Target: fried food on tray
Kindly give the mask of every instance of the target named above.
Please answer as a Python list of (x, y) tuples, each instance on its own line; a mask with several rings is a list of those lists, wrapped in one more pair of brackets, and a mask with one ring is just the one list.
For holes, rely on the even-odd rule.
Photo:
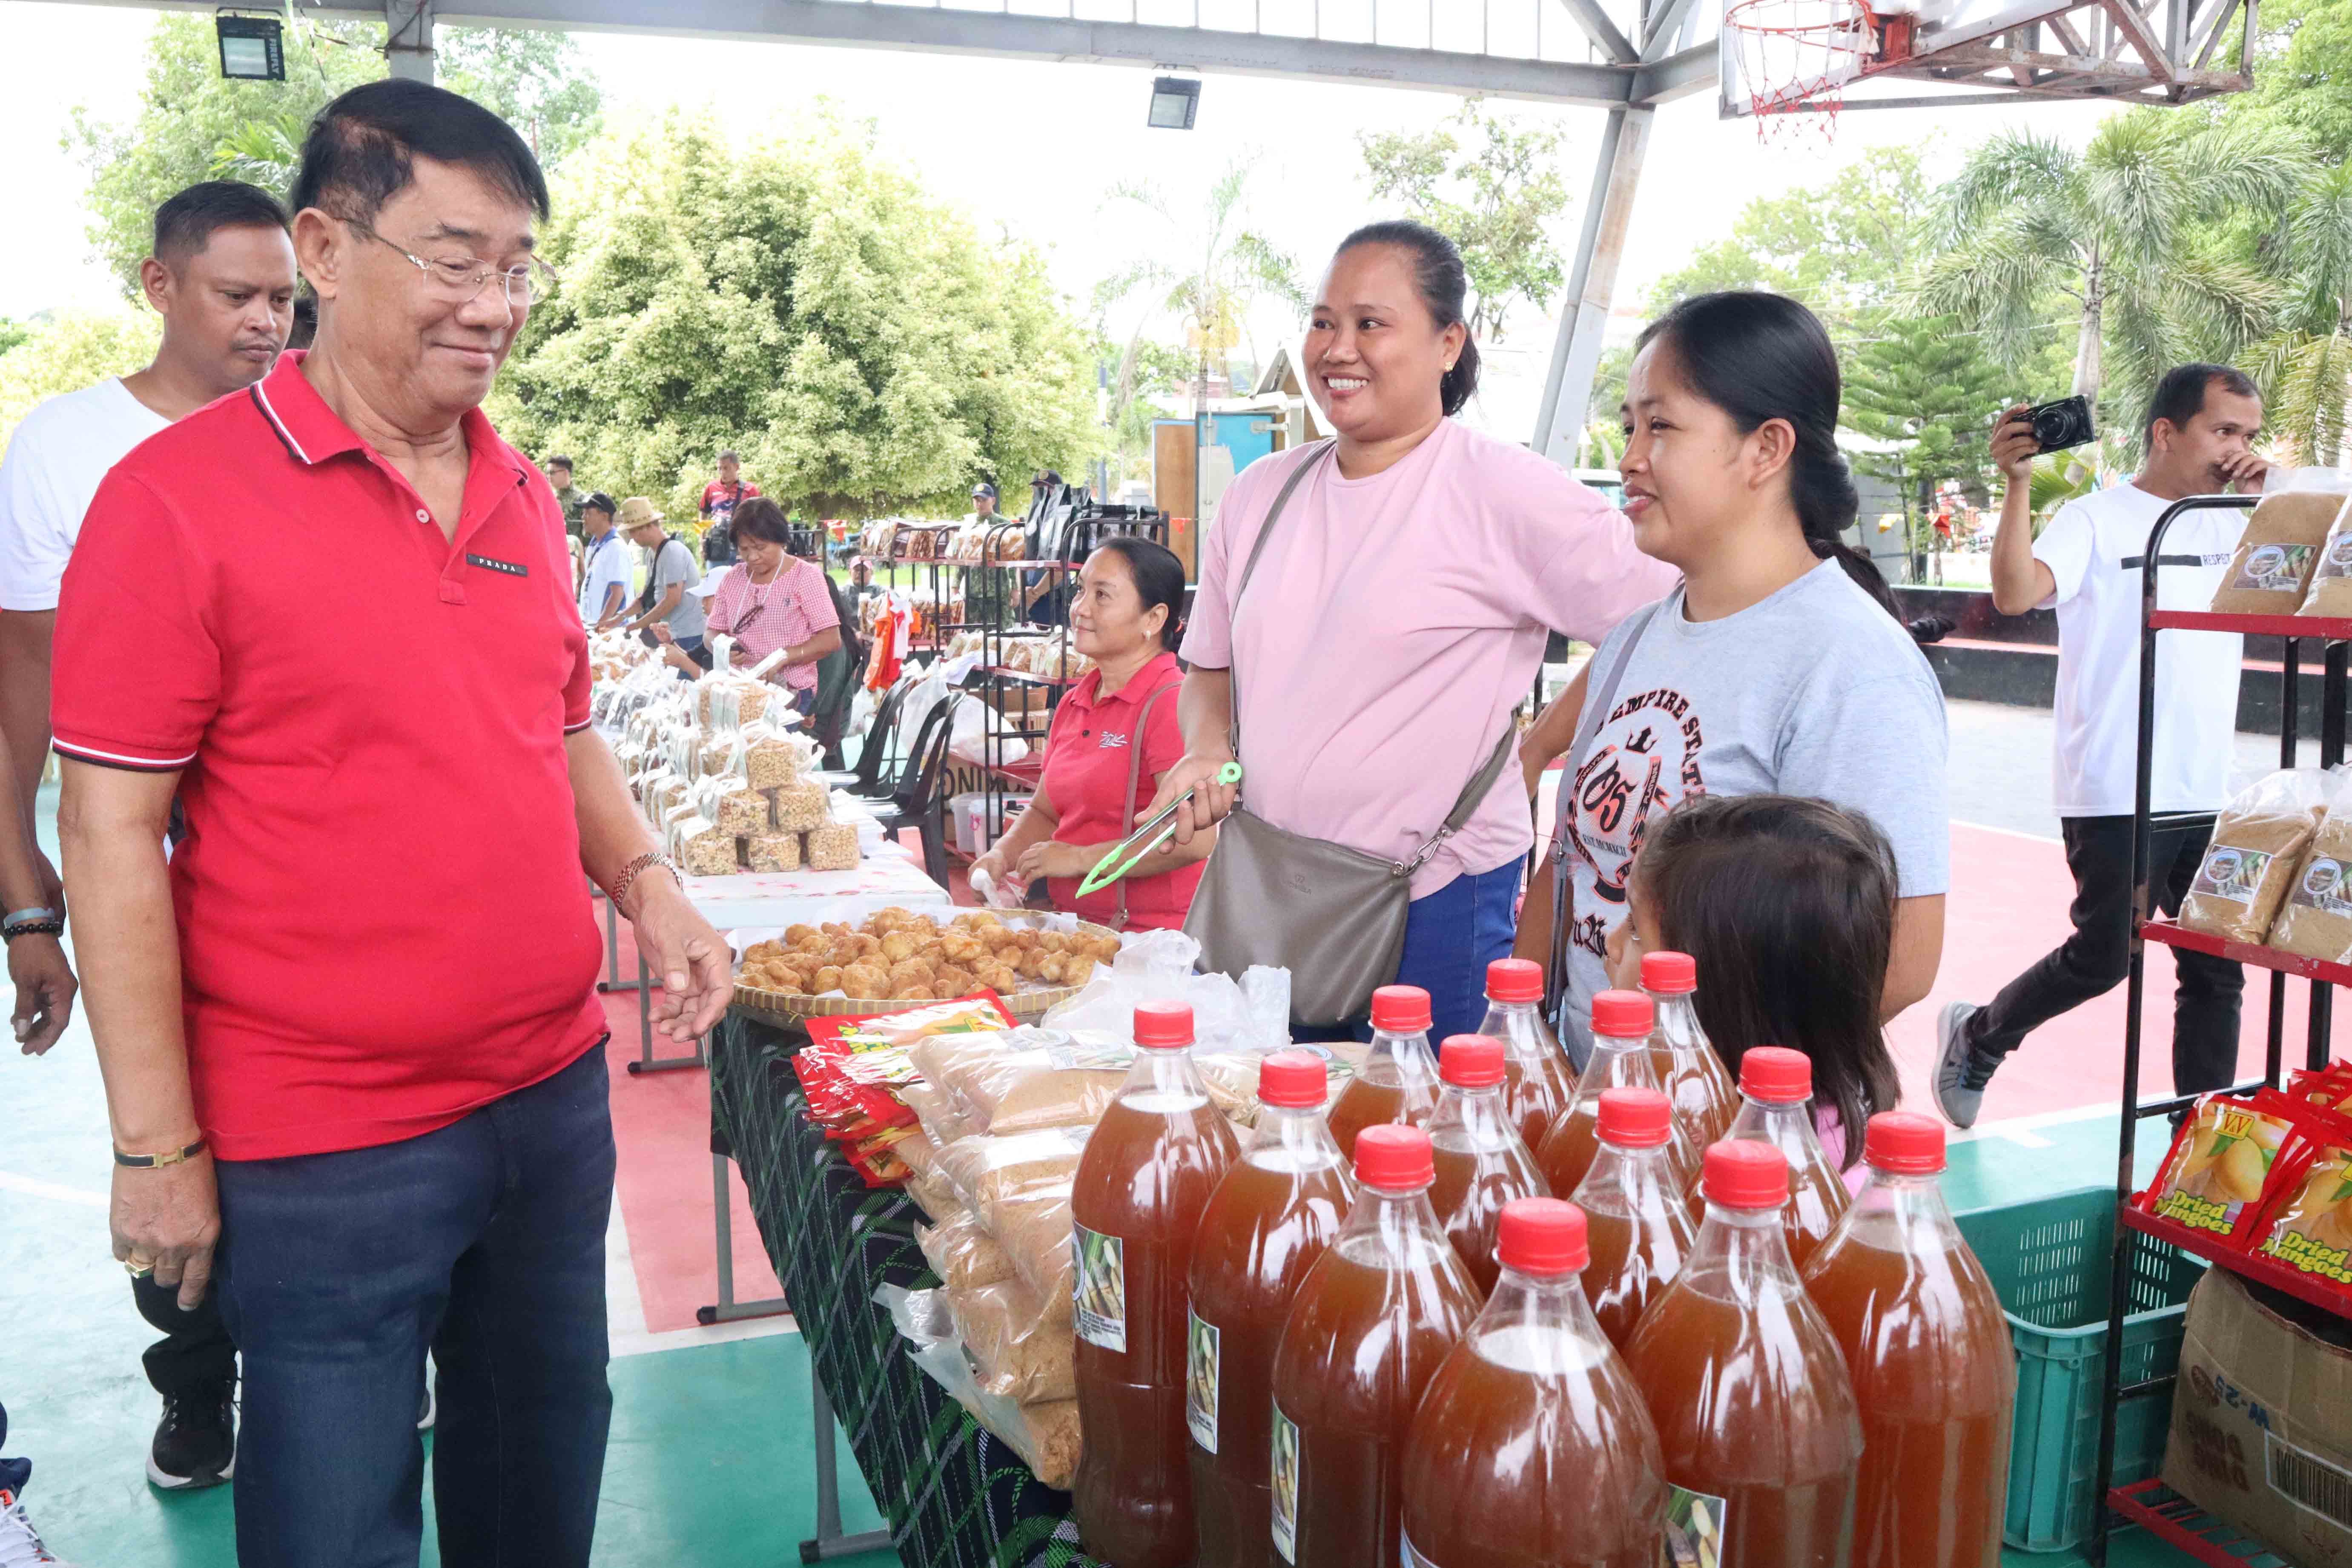
[(1027, 923), (1010, 925), (993, 910), (967, 910), (943, 925), (937, 917), (894, 907), (877, 911), (856, 928), (844, 922), (794, 923), (781, 937), (754, 943), (744, 951), (739, 978), (747, 986), (786, 995), (842, 994), (854, 1001), (902, 1003), (952, 998), (986, 989), (1007, 996), (1042, 987), (1083, 985), (1119, 951), (1119, 939), (1110, 932), (1047, 931)]

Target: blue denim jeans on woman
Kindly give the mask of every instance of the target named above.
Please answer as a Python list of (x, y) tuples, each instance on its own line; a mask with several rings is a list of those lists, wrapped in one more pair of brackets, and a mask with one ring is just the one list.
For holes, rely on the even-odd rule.
[(569, 1068), (428, 1134), (378, 1147), (320, 1155), (216, 1164), (223, 1231), (218, 1255), (224, 1321), (244, 1356), (243, 1405), (234, 1485), (240, 1568), (415, 1568), (421, 1543), (422, 1436), (416, 1429), (427, 1349), (439, 1369), (433, 1462), (440, 1561), (449, 1568), (579, 1568), (588, 1561), (610, 1419), (604, 1258), (615, 1162), (602, 1042)]

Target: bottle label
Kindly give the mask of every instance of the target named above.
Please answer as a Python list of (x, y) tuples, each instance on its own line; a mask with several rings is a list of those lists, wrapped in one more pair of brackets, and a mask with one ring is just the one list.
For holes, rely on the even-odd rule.
[(1217, 1454), (1221, 1363), (1221, 1330), (1188, 1310), (1187, 1422), (1192, 1437), (1207, 1454)]
[(1691, 1564), (1714, 1564), (1721, 1562), (1727, 1521), (1727, 1500), (1670, 1484), (1665, 1529), (1660, 1554), (1660, 1568), (1685, 1568)]
[(1124, 1354), (1126, 1349), (1123, 1239), (1076, 1225), (1074, 1228), (1076, 1328), (1079, 1338), (1099, 1348)]
[(1275, 1403), (1272, 1407), (1271, 1436), (1271, 1532), (1273, 1544), (1284, 1562), (1296, 1564), (1300, 1462), (1298, 1430)]

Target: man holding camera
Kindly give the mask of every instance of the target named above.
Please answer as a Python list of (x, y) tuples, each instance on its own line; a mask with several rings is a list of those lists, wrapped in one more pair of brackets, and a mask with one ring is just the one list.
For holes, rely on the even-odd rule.
[[(2126, 976), (2128, 956), (2143, 560), (2153, 525), (2173, 502), (2191, 495), (2259, 489), (2269, 464), (2251, 449), (2264, 414), (2256, 385), (2240, 371), (2194, 363), (2169, 371), (2157, 387), (2145, 425), (2146, 468), (2131, 480), (2082, 497), (2063, 507), (2037, 539), (2032, 536), (2030, 479), (2036, 454), (2089, 439), (2087, 416), (2068, 422), (2063, 405), (2004, 413), (1990, 445), (2007, 486), (1991, 554), (1992, 602), (2003, 615), (2054, 606), (2061, 634), (2054, 710), (2054, 796), (2075, 891), (2070, 937), (1983, 1006), (1958, 1001), (1943, 1010), (1935, 1091), (1940, 1110), (1958, 1127), (1973, 1125), (1993, 1071), (2034, 1027), (2111, 989)], [(2177, 633), (2160, 641), (2155, 679), (2151, 884), (2164, 910), (2176, 912), (2201, 862), (2233, 752), (2242, 638), (2233, 633)], [(2178, 949), (2173, 1076), (2178, 1093), (2200, 1092), (2234, 1082), (2243, 977), (2239, 964)], [(2187, 514), (2167, 532), (2158, 583), (2162, 609), (2204, 609), (2211, 601), (2245, 526), (2241, 513), (2214, 511)]]

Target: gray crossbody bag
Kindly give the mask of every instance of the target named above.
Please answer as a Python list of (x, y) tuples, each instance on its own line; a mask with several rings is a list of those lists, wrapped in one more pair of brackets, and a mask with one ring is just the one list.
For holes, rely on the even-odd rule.
[[(1237, 977), (1254, 964), (1279, 966), (1291, 972), (1291, 1016), (1300, 1026), (1326, 1027), (1362, 1017), (1375, 989), (1394, 980), (1405, 934), (1412, 875), (1465, 824), (1493, 786), (1512, 756), (1517, 733), (1513, 723), (1465, 789), (1436, 834), (1408, 861), (1392, 860), (1278, 828), (1237, 805), (1220, 826), (1217, 843), (1195, 894), (1184, 930), (1202, 945), (1201, 968)], [(1233, 614), (1237, 616), (1241, 599), (1294, 490), (1331, 451), (1329, 442), (1297, 466), (1276, 495), (1233, 593)], [(1234, 660), (1233, 751), (1240, 756), (1238, 669)]]

